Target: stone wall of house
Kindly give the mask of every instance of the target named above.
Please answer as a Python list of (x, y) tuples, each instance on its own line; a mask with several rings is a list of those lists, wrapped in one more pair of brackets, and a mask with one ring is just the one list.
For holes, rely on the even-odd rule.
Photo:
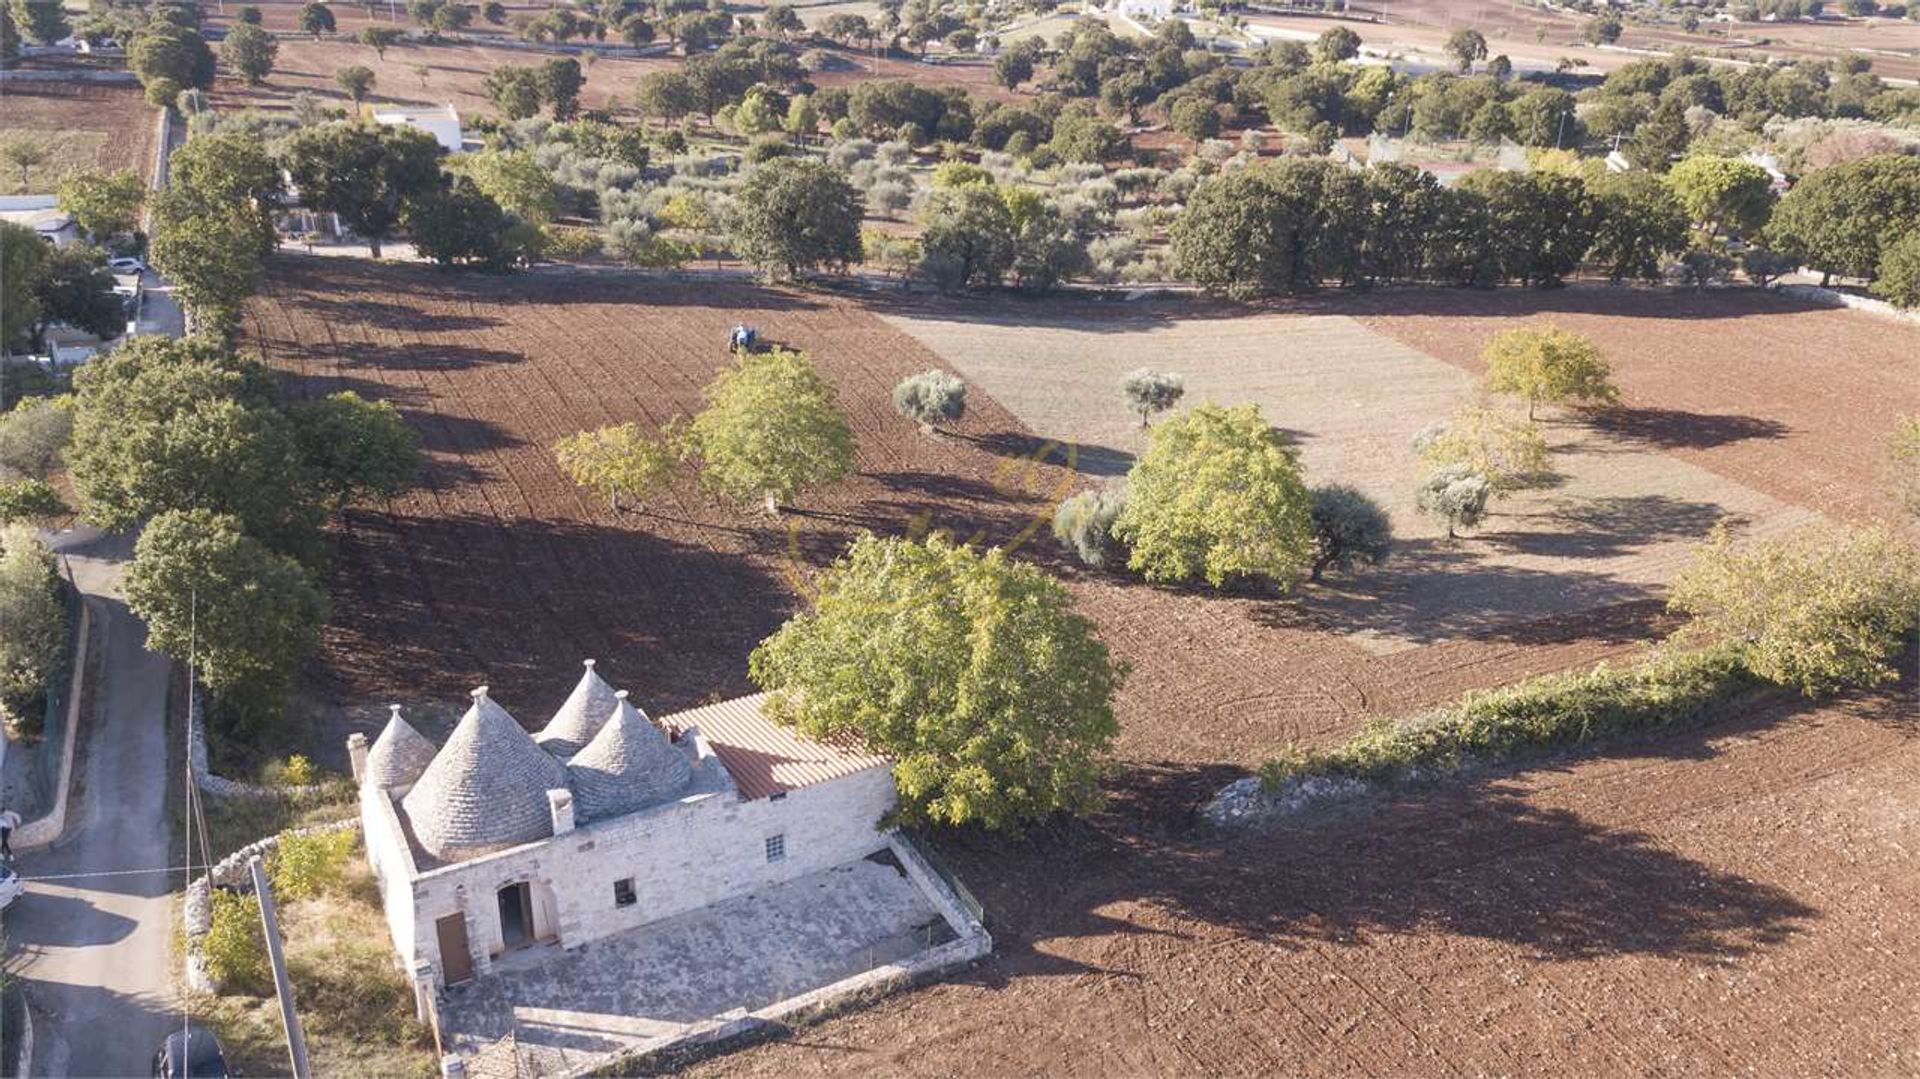
[(360, 798), (363, 844), (369, 865), (375, 876), (392, 941), (403, 967), (410, 970), (414, 957), (416, 930), (411, 880), (416, 874), (415, 863), (393, 804), (393, 793), (363, 783), (360, 789)]
[[(496, 895), (499, 890), (524, 880), (533, 887), (536, 934), (570, 947), (856, 859), (888, 846), (877, 824), (895, 803), (891, 769), (878, 767), (792, 791), (780, 798), (743, 801), (730, 790), (703, 793), (496, 854), (423, 872), (413, 883), (414, 959), (431, 960), (437, 979), (445, 976), (434, 929), (437, 918), (463, 911), (476, 973), (484, 973), (502, 946)], [(624, 906), (616, 904), (615, 883), (631, 878), (636, 902)], [(767, 838), (784, 836), (784, 857), (768, 862)]]

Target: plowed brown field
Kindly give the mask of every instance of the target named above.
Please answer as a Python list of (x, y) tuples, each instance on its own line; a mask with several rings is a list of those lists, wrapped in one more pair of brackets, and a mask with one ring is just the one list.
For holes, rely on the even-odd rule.
[(131, 169), (144, 179), (152, 172), (157, 114), (144, 100), (140, 86), (132, 83), (69, 82), (35, 79), (0, 82), (0, 137), (28, 136), (47, 144), (49, 159), (32, 170), (24, 187), (19, 170), (10, 166), (0, 171), (0, 193), (51, 194), (60, 179), (79, 173)]
[[(989, 909), (997, 953), (973, 972), (695, 1069), (708, 1074), (1014, 1075), (1899, 1072), (1917, 1069), (1920, 891), (1910, 854), (1920, 837), (1911, 683), (1894, 694), (1820, 709), (1763, 702), (1732, 723), (1601, 757), (1409, 794), (1261, 836), (1220, 839), (1195, 826), (1194, 808), (1290, 737), (1323, 742), (1351, 732), (1367, 714), (1403, 714), (1476, 688), (1630, 652), (1651, 633), (1658, 602), (1645, 599), (1540, 622), (1507, 623), (1387, 652), (1370, 651), (1305, 607), (1271, 596), (1158, 590), (1065, 566), (1044, 536), (1020, 550), (1060, 571), (1113, 650), (1135, 666), (1119, 705), (1124, 730), (1105, 812), (1015, 839), (948, 836), (942, 847)], [(333, 619), (319, 665), (338, 702), (451, 700), (482, 679), (532, 724), (558, 703), (587, 654), (649, 707), (663, 710), (745, 690), (745, 654), (797, 603), (804, 578), (860, 528), (906, 532), (916, 519), (998, 543), (1016, 537), (1075, 476), (1026, 463), (1035, 437), (976, 382), (957, 437), (926, 438), (892, 413), (888, 394), (899, 376), (943, 361), (861, 299), (612, 274), (446, 275), (427, 268), (281, 256), (247, 318), (247, 338), (305, 394), (348, 388), (394, 400), (420, 431), (431, 460), (424, 486), (389, 505), (351, 512), (338, 530)], [(857, 427), (860, 473), (775, 523), (681, 485), (652, 512), (616, 515), (558, 475), (547, 446), (578, 428), (631, 419), (651, 425), (694, 409), (736, 321), (813, 354)]]

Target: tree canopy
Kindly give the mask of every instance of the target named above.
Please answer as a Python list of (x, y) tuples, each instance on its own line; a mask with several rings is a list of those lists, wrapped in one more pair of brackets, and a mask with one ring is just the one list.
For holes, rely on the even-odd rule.
[(1793, 254), (1821, 273), (1871, 279), (1879, 270), (1883, 250), (1896, 241), (1920, 233), (1920, 160), (1903, 154), (1875, 154), (1821, 169), (1802, 178), (1780, 201), (1766, 232), (1770, 243)]
[(368, 240), (373, 257), (379, 258), (381, 245), (399, 223), (408, 200), (437, 189), (441, 182), (439, 159), (442, 149), (431, 135), (412, 127), (336, 122), (296, 131), (288, 140), (284, 154), (286, 166), (305, 203), (311, 208), (337, 213), (350, 228)]
[(741, 185), (728, 223), (733, 246), (743, 259), (765, 270), (779, 270), (790, 276), (823, 266), (842, 267), (860, 258), (859, 223), (862, 216), (858, 195), (842, 174), (822, 160), (780, 157), (754, 167)]
[(563, 438), (553, 446), (559, 468), (574, 482), (606, 498), (612, 511), (621, 512), (623, 499), (642, 505), (670, 483), (678, 457), (667, 439), (649, 437), (637, 423), (625, 423), (577, 433)]
[(1231, 408), (1204, 404), (1153, 429), (1148, 446), (1128, 474), (1128, 500), (1114, 525), (1114, 536), (1130, 546), (1129, 566), (1154, 583), (1184, 581), (1199, 576), (1218, 588), (1234, 577), (1264, 576), (1285, 590), (1310, 568), (1313, 556), (1310, 504), (1295, 450), (1285, 435), (1265, 422), (1254, 404)]
[(854, 438), (849, 423), (836, 404), (834, 390), (803, 353), (776, 348), (764, 353), (743, 353), (706, 388), (707, 407), (694, 417), (686, 431), (688, 448), (700, 464), (702, 480), (721, 494), (744, 501), (761, 500), (769, 513), (806, 490), (839, 480), (854, 469)]
[(983, 554), (935, 536), (922, 543), (867, 534), (822, 576), (813, 607), (791, 619), (752, 653), (749, 670), (756, 683), (770, 692), (769, 715), (817, 738), (851, 737), (894, 760), (898, 821), (1009, 829), (1058, 811), (1081, 812), (1097, 804), (1100, 758), (1119, 733), (1110, 702), (1125, 673), (1096, 637), (1092, 623), (1074, 611), (1068, 591), (1044, 572), (992, 550)]
[(418, 437), (390, 401), (369, 401), (353, 391), (341, 391), (295, 405), (289, 412), (308, 483), (318, 496), (335, 508), (363, 499), (393, 496), (406, 488), (418, 474), (422, 462)]
[(1519, 328), (1494, 335), (1483, 349), (1482, 358), (1487, 365), (1484, 386), (1490, 392), (1514, 394), (1527, 401), (1530, 420), (1537, 404), (1598, 405), (1617, 403), (1620, 393), (1611, 380), (1611, 368), (1590, 338), (1549, 324), (1539, 328)]

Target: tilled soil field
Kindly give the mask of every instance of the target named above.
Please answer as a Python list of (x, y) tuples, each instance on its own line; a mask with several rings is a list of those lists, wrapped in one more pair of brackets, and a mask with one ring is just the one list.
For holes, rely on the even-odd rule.
[(19, 169), (8, 167), (0, 171), (0, 194), (52, 192), (60, 179), (75, 173), (131, 169), (144, 179), (152, 172), (157, 112), (145, 102), (139, 85), (132, 83), (69, 82), (37, 79), (0, 82), (0, 137), (28, 136), (45, 141), (50, 151), (48, 162), (33, 168), (28, 186), (22, 189)]
[(1884, 515), (1887, 441), (1899, 416), (1920, 413), (1920, 325), (1804, 303), (1751, 289), (1695, 293), (1594, 287), (1543, 293), (1522, 290), (1428, 291), (1332, 301), (1379, 332), (1478, 375), (1480, 350), (1489, 334), (1517, 326), (1552, 322), (1593, 337), (1605, 353), (1631, 409), (1613, 418), (1613, 429), (1769, 495), (1835, 516), (1865, 518)]
[[(1289, 599), (1149, 588), (1069, 567), (1042, 535), (1019, 550), (1062, 574), (1115, 653), (1135, 665), (1119, 705), (1123, 728), (1106, 811), (1016, 839), (950, 835), (941, 848), (988, 907), (997, 953), (974, 971), (694, 1069), (705, 1074), (1316, 1074), (1860, 1072), (1914, 1070), (1919, 886), (1910, 867), (1920, 821), (1912, 690), (1823, 709), (1763, 701), (1722, 726), (1609, 755), (1419, 790), (1261, 836), (1219, 837), (1200, 829), (1193, 812), (1211, 793), (1290, 739), (1328, 742), (1375, 714), (1405, 714), (1475, 688), (1633, 652), (1658, 626), (1652, 599), (1377, 653)], [(617, 274), (447, 275), (425, 268), (281, 255), (247, 318), (246, 337), (305, 394), (349, 388), (395, 401), (421, 433), (431, 461), (423, 487), (387, 505), (351, 512), (341, 526), (320, 685), (349, 710), (370, 701), (449, 702), (483, 679), (531, 725), (560, 701), (585, 655), (661, 711), (743, 691), (746, 652), (798, 602), (806, 576), (863, 526), (894, 533), (928, 525), (1013, 543), (1078, 476), (1029, 458), (1042, 443), (977, 383), (957, 434), (929, 439), (891, 412), (892, 384), (942, 360), (856, 299)], [(698, 390), (722, 364), (725, 329), (741, 320), (816, 357), (860, 435), (860, 473), (775, 523), (681, 485), (651, 512), (616, 515), (559, 476), (547, 447), (574, 429), (629, 419), (652, 425), (698, 407)]]

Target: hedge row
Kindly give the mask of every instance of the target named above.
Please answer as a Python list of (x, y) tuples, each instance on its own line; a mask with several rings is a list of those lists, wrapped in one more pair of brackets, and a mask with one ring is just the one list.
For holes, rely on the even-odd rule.
[(1767, 684), (1748, 668), (1741, 648), (1722, 646), (1663, 655), (1637, 667), (1617, 670), (1602, 664), (1587, 672), (1542, 676), (1507, 688), (1471, 693), (1448, 709), (1406, 723), (1372, 722), (1348, 743), (1326, 751), (1294, 746), (1259, 769), (1263, 788), (1272, 793), (1290, 781), (1314, 777), (1340, 777), (1373, 780), (1401, 779), (1417, 772), (1449, 770), (1470, 762), (1491, 763), (1619, 736), (1702, 723), (1724, 705)]

